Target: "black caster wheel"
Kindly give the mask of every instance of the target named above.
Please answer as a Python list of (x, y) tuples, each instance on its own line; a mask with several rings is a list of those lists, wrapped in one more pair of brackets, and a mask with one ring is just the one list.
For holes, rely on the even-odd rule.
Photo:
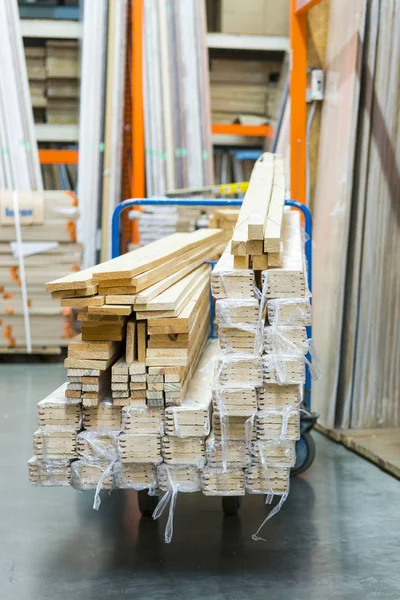
[(242, 498), (239, 496), (223, 496), (222, 499), (222, 505), (223, 511), (226, 516), (230, 516), (237, 515), (239, 511), (242, 502)]
[(291, 475), (295, 476), (305, 472), (312, 464), (315, 458), (316, 449), (315, 446), (315, 442), (310, 432), (303, 432), (301, 437), (296, 443), (296, 461), (295, 465), (291, 470)]
[(139, 509), (142, 515), (142, 516), (151, 517), (158, 503), (158, 496), (151, 496), (148, 494), (148, 490), (139, 490), (138, 493), (138, 501)]

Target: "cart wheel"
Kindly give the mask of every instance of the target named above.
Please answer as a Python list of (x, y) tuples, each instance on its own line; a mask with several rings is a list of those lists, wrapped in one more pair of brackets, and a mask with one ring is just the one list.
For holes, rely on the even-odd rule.
[(238, 496), (222, 496), (222, 505), (223, 511), (226, 516), (230, 516), (237, 515), (239, 511), (242, 501), (242, 497)]
[(296, 443), (296, 461), (295, 465), (291, 470), (291, 475), (295, 476), (305, 472), (312, 464), (315, 458), (316, 449), (315, 446), (315, 442), (310, 432), (304, 432), (301, 437)]
[(150, 496), (147, 489), (138, 491), (138, 501), (139, 509), (142, 515), (142, 516), (151, 517), (158, 503), (158, 496)]

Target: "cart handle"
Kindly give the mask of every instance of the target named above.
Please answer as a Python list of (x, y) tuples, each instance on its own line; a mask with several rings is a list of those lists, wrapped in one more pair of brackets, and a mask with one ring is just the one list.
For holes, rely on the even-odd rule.
[[(122, 212), (128, 208), (136, 206), (204, 206), (215, 207), (219, 206), (230, 207), (237, 207), (242, 205), (242, 199), (229, 199), (225, 198), (215, 199), (206, 198), (192, 199), (184, 199), (164, 198), (148, 199), (141, 198), (137, 199), (128, 199), (118, 204), (114, 210), (112, 218), (112, 258), (119, 256), (120, 216)], [(286, 200), (284, 205), (293, 207), (299, 210), (303, 213), (305, 221), (305, 231), (306, 235), (305, 246), (305, 251), (308, 267), (308, 285), (311, 292), (312, 288), (312, 220), (310, 210), (303, 204), (294, 200)]]

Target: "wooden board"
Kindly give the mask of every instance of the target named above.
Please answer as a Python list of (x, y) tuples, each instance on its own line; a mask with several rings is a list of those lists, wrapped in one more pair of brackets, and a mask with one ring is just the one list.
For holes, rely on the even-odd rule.
[(323, 105), (317, 177), (314, 202), (313, 224), (313, 336), (318, 352), (323, 377), (313, 383), (313, 409), (319, 413), (321, 423), (327, 427), (334, 427), (335, 409), (341, 341), (345, 277), (353, 169), (359, 94), (362, 61), (359, 60), (364, 32), (365, 0), (357, 0), (349, 6), (347, 0), (338, 0), (330, 3), (329, 28), (326, 59), (326, 81), (331, 82), (333, 97), (329, 93)]
[(275, 157), (273, 184), (264, 233), (264, 252), (279, 253), (281, 244), (281, 234), (285, 195), (285, 181), (282, 157)]
[(189, 333), (199, 313), (205, 305), (209, 303), (209, 297), (208, 293), (209, 283), (208, 278), (204, 278), (204, 281), (200, 284), (187, 304), (176, 317), (163, 318), (151, 317), (148, 320), (149, 334), (171, 334)]
[(130, 319), (127, 324), (126, 337), (126, 352), (125, 354), (127, 363), (131, 363), (135, 361), (137, 356), (137, 351), (136, 328), (136, 322), (134, 319)]
[(186, 305), (192, 295), (192, 290), (195, 290), (198, 286), (200, 282), (209, 277), (210, 270), (207, 265), (203, 265), (179, 281), (150, 301), (146, 304), (141, 304), (135, 303), (135, 311), (139, 312), (144, 311), (151, 311), (155, 312), (162, 311), (174, 311), (179, 310), (178, 307), (182, 307), (182, 304)]
[(146, 359), (147, 337), (147, 325), (146, 321), (137, 321), (137, 359), (139, 363), (144, 363)]
[(385, 471), (400, 479), (400, 437), (398, 428), (383, 428), (381, 429), (339, 429), (324, 431), (328, 435), (375, 464)]
[(263, 240), (265, 225), (270, 199), (274, 169), (274, 155), (265, 152), (255, 165), (252, 173), (248, 189), (240, 209), (238, 220), (233, 233), (231, 250), (233, 254), (244, 256), (248, 254), (246, 245), (248, 240)]

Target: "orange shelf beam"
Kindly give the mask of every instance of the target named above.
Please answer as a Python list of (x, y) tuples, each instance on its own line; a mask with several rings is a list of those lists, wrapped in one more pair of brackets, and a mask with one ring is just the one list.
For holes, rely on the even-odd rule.
[(290, 38), (291, 42), (291, 53), (292, 61), (290, 77), (290, 103), (291, 108), (290, 123), (290, 197), (302, 203), (306, 203), (306, 130), (307, 110), (306, 99), (307, 77), (307, 12), (322, 0), (291, 0)]
[(212, 126), (212, 133), (215, 134), (230, 135), (256, 137), (267, 137), (272, 138), (274, 131), (272, 127), (268, 125), (256, 126), (251, 125), (233, 124), (223, 124), (214, 123)]
[[(143, 96), (144, 84), (143, 61), (143, 13), (144, 11), (143, 0), (132, 0), (132, 84), (131, 88), (132, 98), (132, 134), (133, 138), (132, 149), (132, 198), (145, 198), (145, 157), (144, 134), (144, 113)], [(139, 243), (139, 230), (135, 220), (132, 225), (132, 241), (135, 245)]]
[(52, 150), (39, 150), (39, 160), (40, 164), (78, 164), (78, 150)]

